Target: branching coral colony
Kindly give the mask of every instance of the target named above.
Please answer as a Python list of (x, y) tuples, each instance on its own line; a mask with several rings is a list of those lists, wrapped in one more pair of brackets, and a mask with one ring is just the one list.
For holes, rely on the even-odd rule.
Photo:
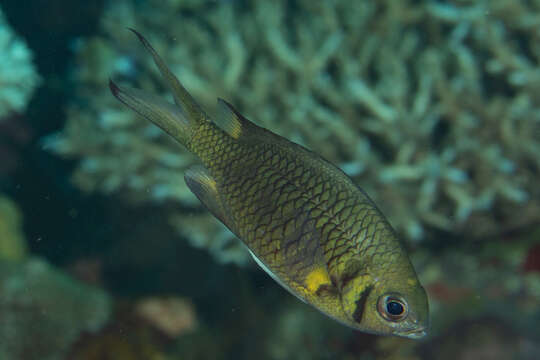
[(0, 7), (0, 114), (0, 120), (11, 112), (18, 112), (24, 109), (34, 89), (39, 83), (40, 79), (36, 71), (32, 62), (32, 54), (30, 50), (26, 45), (12, 30), (8, 24)]
[[(217, 96), (224, 97), (262, 125), (314, 149), (342, 167), (379, 203), (394, 225), (410, 242), (425, 239), (426, 228), (484, 236), (538, 216), (539, 188), (530, 180), (538, 177), (540, 163), (540, 2), (512, 0), (460, 1), (453, 5), (430, 2), (384, 0), (316, 2), (308, 0), (286, 1), (243, 1), (241, 6), (235, 2), (197, 1), (146, 1), (123, 0), (111, 2), (100, 25), (105, 35), (81, 40), (77, 45), (79, 63), (73, 74), (79, 83), (78, 100), (69, 108), (69, 120), (63, 132), (47, 140), (57, 153), (82, 158), (74, 179), (84, 190), (125, 191), (134, 199), (152, 201), (173, 200), (187, 208), (200, 207), (182, 181), (182, 173), (194, 160), (153, 126), (124, 110), (107, 91), (106, 83), (109, 76), (158, 93), (166, 93), (157, 73), (125, 27), (136, 28), (148, 37), (193, 95), (205, 106), (212, 108)], [(212, 248), (216, 257), (224, 261), (244, 262), (245, 256), (231, 240), (232, 236), (216, 225), (209, 215), (195, 215), (197, 221), (175, 213), (170, 215), (180, 230), (199, 246)]]

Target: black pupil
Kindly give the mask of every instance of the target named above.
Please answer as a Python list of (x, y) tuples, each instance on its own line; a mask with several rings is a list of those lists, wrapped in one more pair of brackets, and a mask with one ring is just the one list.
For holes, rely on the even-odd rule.
[(403, 305), (398, 302), (394, 301), (391, 301), (387, 303), (387, 311), (390, 315), (394, 315), (397, 316), (402, 314), (404, 310), (403, 307)]

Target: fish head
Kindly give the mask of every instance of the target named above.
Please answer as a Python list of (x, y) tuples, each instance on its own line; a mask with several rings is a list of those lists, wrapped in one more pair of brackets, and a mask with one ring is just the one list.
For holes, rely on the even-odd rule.
[(380, 335), (392, 335), (414, 339), (418, 339), (425, 336), (429, 327), (429, 311), (427, 295), (425, 290), (419, 282), (413, 268), (410, 263), (391, 271), (376, 271), (360, 273), (348, 280), (341, 290), (341, 301), (343, 312), (347, 318), (346, 323), (357, 330)]

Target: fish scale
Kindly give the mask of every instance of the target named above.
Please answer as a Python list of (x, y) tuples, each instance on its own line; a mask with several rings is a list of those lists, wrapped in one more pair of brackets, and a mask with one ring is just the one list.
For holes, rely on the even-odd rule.
[[(354, 223), (358, 223), (354, 215), (358, 214), (363, 226), (370, 234), (366, 216), (360, 216), (370, 209), (370, 204), (363, 199), (355, 209), (351, 208), (347, 217), (339, 216), (348, 199), (353, 198), (357, 188), (333, 190), (327, 185), (329, 181), (327, 172), (318, 170), (317, 166), (306, 169), (291, 158), (290, 151), (283, 153), (277, 146), (273, 151), (266, 148), (270, 146), (254, 146), (248, 143), (240, 145), (250, 148), (245, 151), (235, 151), (230, 154), (224, 153), (222, 159), (227, 163), (234, 162), (241, 165), (232, 168), (225, 174), (218, 174), (211, 164), (216, 164), (214, 152), (207, 146), (202, 146), (203, 152), (194, 151), (212, 174), (216, 173), (215, 179), (226, 177), (232, 180), (228, 183), (235, 183), (235, 179), (240, 179), (244, 177), (247, 169), (257, 175), (244, 182), (247, 188), (255, 188), (255, 193), (266, 195), (255, 198), (239, 194), (228, 196), (231, 192), (225, 184), (217, 183), (221, 196), (227, 199), (233, 211), (233, 216), (238, 219), (238, 229), (233, 229), (259, 257), (264, 262), (271, 268), (278, 268), (277, 260), (266, 257), (266, 254), (274, 254), (279, 245), (268, 241), (278, 242), (287, 236), (287, 224), (294, 223), (298, 212), (308, 213), (313, 209), (319, 209), (319, 215), (310, 219), (316, 222), (319, 218), (333, 219), (332, 222), (325, 221), (326, 227), (317, 229), (320, 233), (320, 246), (327, 259), (326, 265), (333, 276), (339, 278), (332, 270), (340, 263), (346, 263), (347, 259), (339, 259), (351, 253), (351, 248), (363, 246), (349, 244), (342, 229), (350, 218)], [(242, 158), (242, 153), (249, 151), (256, 154), (260, 151), (265, 156), (253, 158), (262, 158), (261, 164), (251, 163)], [(310, 177), (290, 178), (290, 165), (300, 169), (302, 173), (310, 173)], [(269, 239), (258, 237), (252, 229), (257, 223), (263, 233), (268, 232), (276, 234)], [(283, 211), (290, 205), (289, 201), (280, 201), (280, 197), (287, 197), (296, 192), (300, 197), (293, 197), (294, 210)], [(265, 207), (255, 208), (260, 211), (244, 212), (245, 204), (265, 204)], [(215, 141), (214, 135), (206, 136), (209, 142)], [(324, 191), (327, 195), (323, 201), (318, 200)], [(292, 240), (285, 248), (289, 248), (295, 244)], [(288, 190), (284, 184), (292, 184)], [(362, 242), (363, 238), (358, 238), (358, 242)], [(217, 164), (215, 168), (223, 168)], [(211, 134), (214, 130), (207, 129)], [(268, 181), (261, 181), (262, 177)], [(296, 151), (305, 151), (303, 148)], [(203, 144), (207, 142), (200, 139)], [(278, 216), (285, 213), (289, 215)]]
[[(280, 248), (279, 243), (285, 236), (286, 224), (294, 221), (296, 212), (309, 212), (313, 209), (319, 210), (319, 215), (311, 219), (316, 222), (322, 218), (325, 226), (319, 228), (319, 244), (326, 260), (326, 265), (332, 278), (339, 279), (339, 272), (346, 264), (348, 254), (355, 254), (350, 250), (354, 248), (360, 250), (368, 248), (376, 229), (374, 223), (382, 218), (368, 200), (352, 183), (348, 189), (344, 185), (331, 189), (328, 184), (335, 175), (326, 168), (326, 162), (320, 160), (323, 166), (306, 168), (304, 164), (299, 164), (291, 154), (290, 150), (283, 151), (279, 146), (270, 144), (254, 145), (249, 142), (237, 142), (217, 127), (205, 123), (192, 140), (194, 152), (217, 181), (220, 195), (227, 200), (237, 224), (231, 230), (244, 240), (247, 245), (271, 269), (277, 269), (283, 257), (276, 257), (276, 251)], [(290, 205), (290, 201), (280, 201), (280, 197), (288, 197), (297, 192), (301, 196), (293, 197), (294, 211), (288, 210), (289, 216), (279, 216)], [(344, 228), (350, 222), (357, 235), (355, 243), (351, 244)], [(346, 217), (340, 214), (346, 203), (346, 199), (353, 203)], [(256, 226), (263, 233), (267, 232), (274, 235), (269, 237), (256, 236)], [(242, 192), (242, 186), (254, 193), (264, 195), (259, 197), (247, 196), (249, 192)], [(247, 212), (245, 204), (265, 204), (256, 206)], [(290, 177), (292, 167), (294, 172), (298, 171), (303, 175)], [(295, 242), (288, 242), (285, 249), (295, 246)], [(295, 144), (290, 144), (298, 146), (297, 152), (307, 151)], [(254, 173), (253, 177), (245, 178), (246, 173)], [(286, 189), (284, 184), (291, 184), (291, 188)], [(228, 185), (240, 183), (241, 187)], [(366, 256), (371, 255), (369, 251), (364, 250)], [(320, 201), (323, 193), (325, 201)], [(294, 284), (301, 288), (303, 284)], [(237, 164), (230, 168), (230, 163)], [(246, 157), (249, 152), (252, 156)]]
[(198, 157), (201, 164), (189, 169), (184, 176), (187, 185), (200, 201), (244, 243), (257, 263), (285, 288), (300, 299), (342, 323), (356, 329), (377, 334), (390, 334), (412, 338), (419, 338), (425, 335), (429, 320), (427, 297), (401, 243), (386, 219), (368, 196), (339, 169), (315, 153), (252, 123), (223, 100), (219, 101), (220, 115), (213, 121), (207, 116), (150, 45), (141, 35), (135, 32), (154, 60), (172, 90), (175, 106), (139, 90), (122, 88), (110, 81), (111, 92), (123, 103), (164, 130)]

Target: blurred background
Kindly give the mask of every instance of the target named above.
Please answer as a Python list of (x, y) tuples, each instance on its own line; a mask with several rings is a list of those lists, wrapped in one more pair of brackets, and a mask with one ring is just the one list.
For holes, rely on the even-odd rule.
[[(222, 0), (2, 0), (0, 7), (0, 358), (8, 360), (105, 359), (409, 359), (537, 359), (540, 349), (540, 0), (374, 0), (292, 1)], [(229, 101), (251, 120), (314, 150), (341, 167), (376, 201), (404, 241), (430, 298), (432, 325), (429, 337), (419, 341), (369, 335), (347, 329), (294, 298), (256, 267), (235, 237), (202, 208), (183, 182), (183, 172), (195, 159), (151, 124), (128, 111), (108, 92), (108, 78), (171, 98), (151, 61), (127, 26), (145, 35), (197, 100), (213, 115), (217, 96)]]

